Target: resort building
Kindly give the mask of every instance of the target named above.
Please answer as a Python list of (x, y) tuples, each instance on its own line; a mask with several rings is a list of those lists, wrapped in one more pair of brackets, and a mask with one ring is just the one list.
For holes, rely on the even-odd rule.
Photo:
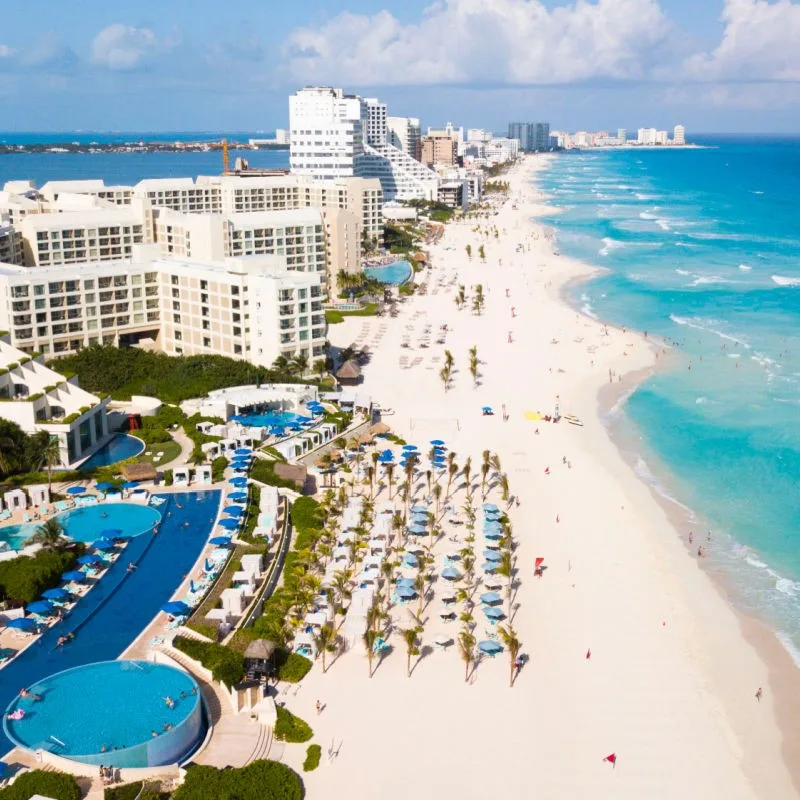
[(445, 132), (436, 132), (422, 137), (422, 163), (428, 166), (442, 165), (451, 166), (457, 164), (457, 140), (451, 135)]
[(320, 272), (289, 271), (286, 256), (267, 255), (225, 259), (208, 263), (161, 257), (157, 245), (138, 248), (131, 261), (97, 262), (30, 269), (8, 264), (0, 264), (0, 328), (8, 331), (9, 342), (26, 354), (41, 353), (48, 356), (70, 353), (90, 345), (143, 346), (174, 355), (216, 354), (245, 359), (269, 367), (278, 355), (306, 354), (310, 361), (323, 356), (326, 329), (323, 306), (324, 290)]
[(6, 219), (0, 218), (0, 263), (24, 264), (23, 240), (21, 236)]
[(685, 127), (682, 125), (677, 125), (674, 127), (673, 138), (673, 144), (681, 146), (686, 144), (685, 137)]
[(546, 150), (550, 149), (552, 145), (550, 135), (550, 124), (546, 122), (511, 122), (508, 127), (508, 139), (518, 139), (520, 142), (520, 149), (526, 152), (533, 152)]
[(386, 121), (387, 127), (387, 144), (399, 150), (406, 155), (411, 157), (418, 161), (421, 160), (421, 130), (419, 118), (389, 116)]
[(105, 442), (109, 435), (107, 413), (108, 398), (102, 399), (79, 388), (76, 378), (68, 379), (44, 365), (42, 356), (34, 357), (12, 346), (10, 334), (1, 334), (0, 339), (0, 418), (16, 423), (25, 433), (34, 434), (44, 430), (59, 443), (60, 464), (69, 467), (89, 456)]
[(344, 94), (343, 89), (326, 87), (309, 87), (298, 91), (289, 98), (290, 124), (290, 161), (293, 174), (312, 176), (316, 181), (343, 177), (377, 178), (381, 182), (384, 200), (435, 199), (438, 189), (438, 177), (407, 153), (389, 143), (386, 106), (375, 99), (365, 100), (358, 96)]

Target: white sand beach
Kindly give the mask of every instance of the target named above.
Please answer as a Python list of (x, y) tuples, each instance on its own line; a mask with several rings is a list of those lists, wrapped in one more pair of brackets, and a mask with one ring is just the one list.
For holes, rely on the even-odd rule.
[[(556, 254), (542, 226), (533, 221), (543, 202), (529, 181), (544, 159), (527, 158), (510, 173), (511, 198), (498, 215), (478, 223), (499, 230), (487, 237), (474, 232), (475, 221), (450, 224), (432, 256), (428, 293), (405, 302), (398, 318), (349, 318), (329, 331), (334, 345), (366, 344), (372, 354), (361, 389), (396, 413), (385, 421), (425, 453), (430, 439), (443, 438), (462, 464), (471, 455), (475, 476), (484, 449), (497, 453), (520, 505), (511, 507), (519, 581), (514, 622), (528, 660), (511, 689), (507, 655), (480, 661), (468, 683), (456, 646), (444, 652), (432, 646), (437, 633), (457, 634), (459, 623), (441, 624), (437, 597), (427, 607), (422, 644), (432, 649), (406, 678), (406, 647), (399, 636), (371, 679), (363, 646), (340, 655), (323, 675), (319, 663), (305, 681), (279, 698), (311, 723), (323, 748), (323, 764), (304, 778), (310, 798), (486, 798), (499, 793), (516, 798), (792, 798), (798, 794), (781, 754), (782, 740), (767, 664), (743, 634), (741, 624), (653, 495), (622, 458), (602, 425), (599, 392), (606, 404), (627, 385), (623, 376), (646, 374), (664, 354), (660, 345), (577, 314), (558, 297), (565, 283), (588, 273), (586, 266)], [(584, 426), (527, 419), (525, 412), (552, 413), (558, 395), (561, 413), (577, 415)], [(446, 393), (439, 376), (445, 348), (456, 358), (453, 386)], [(478, 346), (481, 385), (474, 387), (466, 364), (471, 346)], [(486, 298), (483, 314), (472, 314), (469, 299), (480, 282)], [(460, 311), (454, 302), (459, 283), (466, 287), (467, 307)], [(532, 577), (537, 556), (548, 566), (542, 579)], [(395, 608), (395, 624), (407, 627), (408, 611)], [(426, 324), (432, 326), (431, 346), (419, 348)], [(434, 343), (441, 324), (449, 326), (445, 344)], [(476, 256), (480, 243), (486, 248), (485, 264)], [(615, 767), (602, 759), (613, 752), (618, 757)], [(480, 413), (485, 404), (495, 409), (492, 417)], [(497, 488), (489, 498), (502, 506)]]

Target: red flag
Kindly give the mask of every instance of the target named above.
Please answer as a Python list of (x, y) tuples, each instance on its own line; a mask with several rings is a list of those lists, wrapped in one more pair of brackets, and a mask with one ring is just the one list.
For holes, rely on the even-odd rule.
[(542, 557), (537, 557), (535, 560), (535, 567), (537, 568), (544, 562), (544, 558)]
[(604, 762), (608, 762), (612, 764), (614, 768), (615, 768), (617, 757), (615, 753), (611, 753), (610, 755), (606, 756), (603, 760)]

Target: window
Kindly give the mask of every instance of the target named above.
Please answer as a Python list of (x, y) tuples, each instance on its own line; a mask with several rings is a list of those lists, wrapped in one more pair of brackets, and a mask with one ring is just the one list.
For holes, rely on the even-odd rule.
[(206, 347), (211, 347), (211, 341), (210, 337), (204, 337), (203, 340), (203, 346)]
[(171, 277), (171, 283), (173, 286), (177, 286), (179, 284), (179, 280), (178, 276), (174, 275), (172, 276)]
[(182, 332), (178, 330), (177, 329), (174, 333), (174, 338), (179, 341), (183, 340), (182, 339)]
[(207, 290), (208, 288), (208, 281), (204, 280), (200, 280), (200, 286), (201, 290)]
[(235, 345), (234, 346), (234, 354), (237, 355), (241, 355), (242, 353), (242, 346), (237, 344)]
[(181, 315), (179, 314), (173, 314), (173, 322), (177, 324), (181, 324)]

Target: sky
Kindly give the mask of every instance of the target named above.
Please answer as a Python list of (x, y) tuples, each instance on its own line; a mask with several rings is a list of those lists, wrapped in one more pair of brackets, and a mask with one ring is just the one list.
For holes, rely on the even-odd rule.
[(420, 117), (424, 125), (454, 124), (503, 131), (510, 120), (549, 121), (554, 129), (591, 130), (685, 125), (688, 132), (800, 132), (800, 0), (364, 0), (305, 0), (289, 3), (272, 0), (238, 0), (230, 5), (208, 0), (139, 0), (135, 3), (110, 3), (106, 0), (38, 0), (5, 8), (0, 34), (0, 131), (269, 131), (288, 125), (288, 94), (305, 85), (332, 85), (389, 103), (389, 114)]

